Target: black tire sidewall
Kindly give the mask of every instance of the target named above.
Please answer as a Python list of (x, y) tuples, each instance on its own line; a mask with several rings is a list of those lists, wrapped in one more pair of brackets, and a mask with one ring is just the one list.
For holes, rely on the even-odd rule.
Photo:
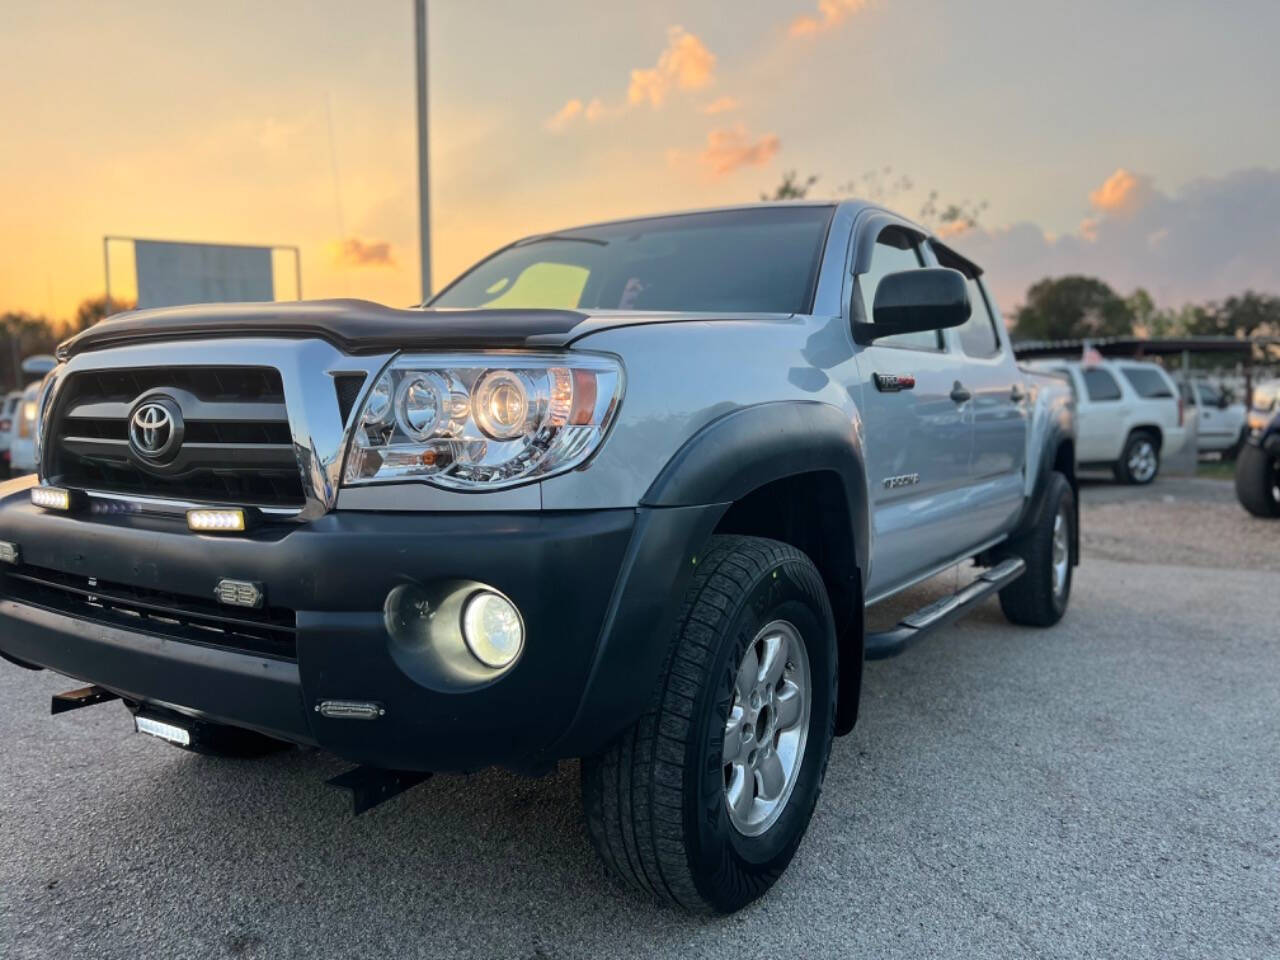
[[(715, 680), (705, 686), (695, 707), (695, 728), (687, 746), (686, 795), (693, 800), (686, 808), (686, 835), (691, 841), (689, 853), (694, 877), (716, 877), (724, 871), (776, 877), (790, 861), (803, 836), (818, 799), (833, 735), (835, 708), (836, 648), (834, 627), (826, 598), (812, 593), (822, 585), (811, 565), (785, 560), (753, 584), (714, 651), (710, 675)], [(774, 620), (787, 620), (801, 633), (809, 661), (811, 696), (809, 730), (799, 777), (781, 816), (761, 837), (745, 837), (732, 826), (724, 801), (723, 766), (720, 762), (725, 725), (732, 702), (734, 678), (745, 651), (762, 626)], [(715, 881), (705, 886), (703, 895), (714, 901), (717, 890), (738, 886)]]
[(1252, 515), (1266, 519), (1280, 518), (1280, 504), (1276, 503), (1271, 488), (1277, 472), (1277, 460), (1265, 450), (1252, 444), (1246, 444), (1239, 453), (1235, 468), (1235, 488), (1238, 501)]
[[(1039, 627), (1049, 627), (1059, 622), (1069, 606), (1078, 548), (1078, 511), (1072, 486), (1064, 474), (1055, 471), (1047, 478), (1041, 501), (1023, 533), (997, 552), (996, 557), (1019, 556), (1026, 564), (1025, 574), (1000, 591), (1001, 607), (1007, 618), (1015, 624)], [(1059, 512), (1064, 512), (1068, 523), (1068, 540), (1069, 560), (1065, 586), (1060, 596), (1053, 591), (1053, 523)]]
[[(1052, 501), (1047, 517), (1047, 545), (1048, 553), (1046, 571), (1049, 579), (1048, 592), (1051, 603), (1058, 617), (1064, 615), (1069, 605), (1073, 579), (1074, 564), (1072, 555), (1075, 549), (1077, 513), (1072, 489), (1064, 477), (1057, 475), (1053, 481), (1058, 490)], [(1064, 588), (1060, 596), (1053, 590), (1052, 579), (1053, 524), (1058, 513), (1063, 511), (1064, 503), (1066, 507), (1065, 514), (1068, 527), (1068, 561)]]

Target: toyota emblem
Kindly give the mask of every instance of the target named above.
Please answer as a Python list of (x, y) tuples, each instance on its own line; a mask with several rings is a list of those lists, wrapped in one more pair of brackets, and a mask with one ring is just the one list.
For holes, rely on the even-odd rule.
[(129, 441), (132, 452), (149, 463), (162, 463), (174, 456), (181, 445), (184, 428), (180, 407), (168, 397), (156, 397), (145, 400), (133, 409), (129, 423)]

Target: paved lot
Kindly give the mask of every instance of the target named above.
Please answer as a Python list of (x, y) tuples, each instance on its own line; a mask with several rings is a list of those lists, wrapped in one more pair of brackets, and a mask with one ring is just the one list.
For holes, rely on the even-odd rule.
[[(728, 921), (691, 920), (620, 890), (600, 869), (579, 824), (576, 763), (538, 782), (499, 774), (439, 778), (358, 820), (349, 819), (344, 797), (321, 783), (344, 766), (328, 756), (297, 751), (252, 763), (197, 758), (132, 733), (125, 710), (114, 704), (50, 719), (46, 703), (67, 681), (0, 665), (0, 956), (7, 957), (677, 957), (1280, 957), (1280, 526), (1243, 523), (1223, 484), (1170, 480), (1144, 492), (1091, 484), (1085, 491), (1086, 563), (1078, 572), (1073, 606), (1061, 627), (1040, 633), (1006, 626), (994, 601), (905, 657), (869, 666), (862, 719), (854, 735), (837, 742), (816, 820), (787, 876), (764, 901)], [(1233, 569), (1239, 558), (1264, 556), (1267, 569)]]

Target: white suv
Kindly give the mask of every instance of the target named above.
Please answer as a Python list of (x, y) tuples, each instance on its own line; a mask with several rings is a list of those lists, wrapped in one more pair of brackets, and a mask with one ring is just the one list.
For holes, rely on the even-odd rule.
[(1077, 402), (1077, 462), (1083, 466), (1110, 466), (1120, 482), (1146, 485), (1157, 477), (1162, 456), (1179, 453), (1186, 439), (1183, 404), (1175, 382), (1158, 364), (1133, 360), (1104, 360), (1086, 365), (1079, 361), (1047, 360), (1030, 363), (1032, 367), (1067, 375)]

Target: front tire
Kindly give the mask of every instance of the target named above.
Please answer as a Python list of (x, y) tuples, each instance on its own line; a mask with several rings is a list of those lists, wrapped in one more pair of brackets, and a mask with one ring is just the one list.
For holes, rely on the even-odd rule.
[(1026, 571), (1020, 578), (999, 592), (1002, 611), (1010, 622), (1021, 625), (1045, 627), (1054, 625), (1062, 618), (1069, 604), (1076, 537), (1075, 525), (1077, 516), (1073, 491), (1066, 477), (1055, 471), (1049, 476), (1044, 498), (1030, 528), (1011, 542), (999, 553), (1003, 556), (1019, 556), (1026, 562)]
[(1280, 457), (1276, 457), (1257, 446), (1246, 444), (1238, 455), (1235, 471), (1235, 488), (1239, 502), (1252, 515), (1267, 519), (1280, 518)]
[(837, 670), (835, 627), (820, 573), (803, 553), (784, 543), (754, 537), (716, 536), (698, 563), (650, 710), (600, 755), (582, 761), (582, 789), (588, 832), (604, 863), (629, 885), (696, 913), (731, 913), (764, 894), (786, 869), (808, 826), (820, 792), (834, 733)]
[(1160, 469), (1160, 444), (1158, 439), (1153, 433), (1143, 430), (1135, 430), (1127, 440), (1121, 457), (1114, 467), (1115, 476), (1120, 482), (1135, 485), (1147, 485), (1154, 481)]

